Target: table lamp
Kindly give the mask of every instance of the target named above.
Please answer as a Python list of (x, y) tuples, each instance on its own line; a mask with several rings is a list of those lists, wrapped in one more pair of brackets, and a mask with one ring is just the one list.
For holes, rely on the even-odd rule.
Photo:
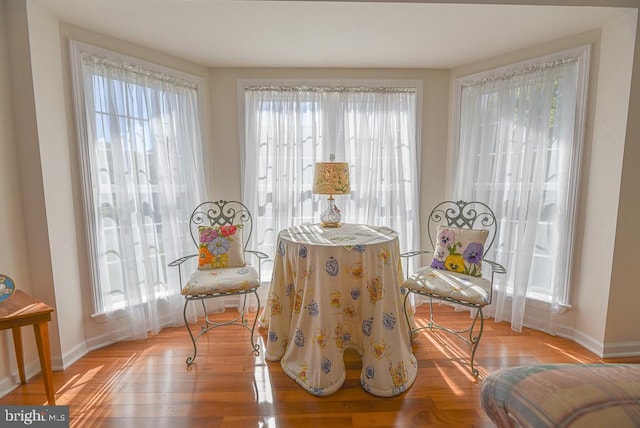
[(322, 227), (341, 227), (340, 221), (341, 217), (340, 210), (335, 206), (333, 195), (346, 194), (350, 194), (349, 171), (349, 165), (345, 162), (333, 162), (335, 158), (332, 154), (330, 157), (331, 162), (318, 162), (315, 166), (313, 193), (329, 195), (327, 209), (322, 213), (320, 218)]

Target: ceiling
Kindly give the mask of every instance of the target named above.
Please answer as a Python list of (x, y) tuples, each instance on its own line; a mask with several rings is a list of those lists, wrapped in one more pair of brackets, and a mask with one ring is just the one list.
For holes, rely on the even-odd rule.
[(598, 7), (446, 4), (411, 2), (368, 2), (204, 0), (32, 0), (61, 21), (167, 53), (208, 67), (314, 67), (413, 68), (452, 68), (567, 36), (598, 28), (630, 10), (622, 8)]

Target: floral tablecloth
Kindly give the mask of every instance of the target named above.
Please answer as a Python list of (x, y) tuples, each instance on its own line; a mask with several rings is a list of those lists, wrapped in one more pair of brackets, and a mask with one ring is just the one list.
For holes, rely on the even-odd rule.
[(346, 377), (343, 355), (345, 349), (354, 347), (362, 356), (361, 386), (367, 391), (378, 396), (395, 396), (405, 391), (415, 380), (417, 364), (411, 350), (408, 328), (403, 309), (404, 300), (400, 290), (403, 279), (397, 233), (388, 228), (346, 223), (339, 228), (323, 228), (319, 225), (306, 224), (280, 231), (268, 303), (260, 317), (261, 326), (269, 328), (266, 349), (266, 359), (280, 362), (284, 371), (310, 393), (317, 395), (331, 394), (341, 387)]

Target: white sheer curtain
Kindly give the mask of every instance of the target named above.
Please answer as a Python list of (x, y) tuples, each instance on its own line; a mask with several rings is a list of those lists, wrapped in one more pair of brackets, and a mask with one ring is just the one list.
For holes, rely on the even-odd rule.
[[(579, 158), (581, 142), (576, 131), (576, 113), (578, 109), (578, 60), (571, 58), (495, 75), (462, 83), (459, 146), (454, 160), (455, 168), (453, 191), (455, 199), (478, 200), (485, 202), (495, 211), (499, 225), (497, 243), (489, 256), (506, 267), (509, 274), (497, 276), (493, 302), (485, 312), (497, 321), (509, 321), (514, 331), (521, 331), (523, 323), (555, 334), (555, 314), (567, 303)], [(536, 314), (528, 303), (535, 300), (545, 302), (548, 310)]]
[(361, 223), (391, 227), (399, 233), (402, 250), (419, 247), (419, 234), (416, 120), (417, 92), (415, 87), (409, 88), (372, 87), (278, 86), (260, 87), (245, 87), (245, 134), (243, 176), (243, 199), (257, 216), (257, 231), (254, 246), (272, 256), (279, 231), (292, 225), (319, 222), (319, 216), (326, 203), (326, 196), (311, 194), (315, 162), (328, 161), (330, 154), (336, 154), (336, 161), (346, 161), (350, 164), (351, 194), (336, 196), (336, 205), (342, 210), (342, 222)]
[(80, 107), (86, 128), (81, 145), (87, 226), (89, 237), (96, 313), (105, 315), (112, 340), (143, 338), (150, 332), (155, 335), (164, 326), (184, 324), (182, 312), (183, 299), (180, 293), (177, 272), (166, 265), (179, 256), (195, 253), (196, 249), (189, 234), (188, 220), (191, 211), (206, 195), (202, 158), (200, 118), (196, 83), (159, 71), (93, 54), (83, 52), (76, 54), (81, 79), (77, 79)]

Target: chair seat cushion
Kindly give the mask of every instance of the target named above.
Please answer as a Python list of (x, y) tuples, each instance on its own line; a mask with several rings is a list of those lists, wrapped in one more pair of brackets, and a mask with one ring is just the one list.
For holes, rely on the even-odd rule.
[(431, 294), (483, 306), (489, 303), (490, 289), (491, 286), (490, 281), (482, 277), (474, 277), (464, 274), (436, 269), (429, 267), (422, 267), (407, 279), (404, 284), (407, 289), (414, 292)]
[(185, 285), (182, 290), (182, 294), (192, 296), (209, 294), (224, 293), (252, 290), (259, 287), (259, 277), (256, 269), (251, 266), (246, 266), (242, 267), (226, 268), (202, 270), (196, 270), (191, 276)]

